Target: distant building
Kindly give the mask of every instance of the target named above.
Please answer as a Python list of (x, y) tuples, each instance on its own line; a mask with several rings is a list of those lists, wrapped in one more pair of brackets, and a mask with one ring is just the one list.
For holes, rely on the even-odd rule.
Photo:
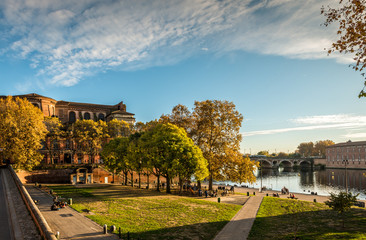
[[(36, 94), (32, 93), (30, 94), (12, 96), (15, 97), (26, 98), (30, 102), (41, 110), (45, 116), (54, 116), (58, 117), (63, 124), (73, 123), (78, 119), (90, 119), (95, 121), (100, 120), (105, 121), (109, 121), (113, 119), (123, 120), (132, 125), (135, 121), (134, 114), (126, 112), (126, 105), (122, 102), (115, 105), (105, 105), (85, 103), (62, 101), (58, 101), (54, 99)], [(7, 96), (0, 96), (3, 98)]]
[(356, 142), (348, 141), (349, 142), (335, 144), (327, 147), (326, 150), (326, 167), (331, 168), (345, 168), (345, 164), (347, 164), (347, 168), (351, 168), (366, 169), (366, 141), (360, 141)]

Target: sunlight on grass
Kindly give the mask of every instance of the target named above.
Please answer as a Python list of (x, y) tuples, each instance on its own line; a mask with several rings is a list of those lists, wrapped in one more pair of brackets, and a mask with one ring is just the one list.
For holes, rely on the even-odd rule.
[[(135, 191), (134, 189), (125, 187), (121, 190), (131, 189), (135, 197), (123, 197), (123, 193), (117, 197), (114, 194), (113, 198), (100, 196), (99, 191), (108, 192), (108, 188), (76, 188), (72, 186), (51, 186), (56, 193), (65, 197), (72, 197), (74, 203), (72, 207), (94, 221), (101, 225), (107, 224), (108, 226), (113, 225), (121, 229), (124, 234), (130, 232), (132, 238), (153, 239), (212, 239), (239, 210), (242, 206), (207, 201), (172, 195), (161, 193), (151, 194), (152, 191), (144, 190)], [(152, 195), (147, 197), (143, 195)], [(131, 192), (126, 195), (130, 196)]]
[(259, 210), (252, 229), (249, 236), (249, 240), (260, 239), (294, 239), (296, 236), (299, 239), (366, 239), (366, 234), (364, 230), (366, 222), (366, 213), (365, 209), (356, 208), (352, 208), (350, 212), (346, 214), (346, 226), (343, 228), (338, 214), (327, 207), (325, 204), (302, 201), (275, 198), (271, 197), (265, 197)]

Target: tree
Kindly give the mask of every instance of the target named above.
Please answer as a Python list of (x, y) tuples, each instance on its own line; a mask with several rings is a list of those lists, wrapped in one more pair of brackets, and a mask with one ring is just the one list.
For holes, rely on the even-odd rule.
[(40, 109), (34, 106), (25, 99), (9, 97), (0, 100), (0, 148), (4, 159), (9, 159), (11, 163), (14, 163), (15, 168), (26, 169), (30, 170), (35, 166), (39, 164), (43, 157), (38, 151), (41, 147), (41, 143), (45, 138), (47, 130), (43, 122), (44, 116)]
[[(365, 73), (363, 72), (366, 66), (366, 22), (365, 18), (366, 12), (366, 1), (362, 0), (339, 0), (339, 6), (336, 8), (322, 6), (321, 13), (327, 18), (324, 24), (326, 27), (334, 23), (338, 24), (337, 34), (339, 37), (337, 41), (333, 43), (331, 48), (327, 50), (329, 55), (334, 52), (347, 53), (351, 53), (355, 61), (355, 65), (351, 65), (354, 70), (361, 72), (363, 78)], [(366, 80), (364, 86), (359, 95), (359, 97), (366, 97), (365, 86), (366, 88)]]
[(77, 151), (89, 156), (89, 163), (92, 163), (93, 159), (98, 155), (102, 148), (102, 144), (105, 139), (109, 136), (107, 133), (107, 124), (103, 121), (94, 122), (93, 120), (78, 120), (72, 125), (73, 131), (73, 138), (76, 143)]
[(261, 151), (260, 151), (256, 154), (261, 155), (270, 156), (269, 152), (267, 150), (263, 150)]
[(200, 150), (187, 135), (184, 129), (172, 124), (164, 124), (160, 123), (150, 129), (141, 136), (143, 147), (148, 158), (149, 165), (153, 166), (154, 172), (158, 179), (158, 191), (160, 183), (159, 177), (161, 176), (165, 177), (167, 186), (166, 191), (170, 194), (170, 183), (174, 176), (178, 175), (179, 176), (186, 179), (194, 174), (197, 169), (199, 169), (199, 177), (203, 179), (206, 175), (204, 169), (207, 164)]
[(179, 104), (177, 106), (173, 107), (172, 112), (171, 114), (161, 116), (160, 121), (164, 123), (171, 123), (179, 127), (184, 128), (187, 133), (189, 137), (192, 127), (192, 114), (186, 106)]
[(324, 203), (335, 211), (339, 213), (342, 217), (342, 225), (344, 228), (344, 213), (350, 210), (351, 206), (353, 206), (357, 199), (358, 194), (356, 195), (351, 194), (353, 193), (339, 192), (339, 194), (331, 193), (330, 194), (329, 200)]
[(62, 124), (60, 120), (56, 117), (45, 117), (44, 119), (44, 123), (47, 129), (46, 142), (45, 140), (44, 145), (48, 152), (50, 157), (51, 163), (52, 164), (54, 164), (54, 160), (53, 158), (55, 153), (58, 148), (60, 138), (66, 133), (60, 128), (62, 128)]
[(231, 181), (240, 183), (240, 184), (244, 182), (252, 183), (256, 181), (256, 178), (253, 173), (256, 168), (259, 167), (259, 162), (257, 165), (253, 160), (252, 162), (248, 156), (244, 156), (241, 154), (237, 152), (232, 152), (231, 157), (233, 161), (227, 162), (227, 164), (231, 164), (226, 168), (223, 169), (225, 173)]
[(193, 113), (193, 123), (191, 136), (194, 141), (201, 150), (205, 159), (208, 161), (209, 179), (209, 189), (212, 190), (212, 185), (213, 179), (218, 180), (225, 178), (221, 171), (225, 162), (231, 161), (228, 152), (239, 151), (239, 145), (241, 140), (240, 129), (243, 117), (235, 108), (235, 106), (232, 102), (215, 100), (207, 100), (200, 102), (196, 101)]
[[(125, 137), (118, 137), (114, 139), (113, 139), (104, 145), (101, 154), (104, 160), (104, 164), (106, 168), (107, 169), (113, 173), (113, 181), (115, 181), (114, 176), (122, 171), (124, 174), (125, 185), (127, 185), (127, 176), (131, 169), (131, 166), (128, 160), (127, 155), (128, 153), (129, 139)], [(130, 180), (133, 182), (133, 179)]]
[(111, 138), (120, 137), (126, 137), (130, 135), (130, 127), (128, 123), (122, 120), (113, 119), (107, 123), (107, 128), (108, 134)]
[(290, 155), (284, 152), (279, 152), (277, 156), (277, 157), (282, 158), (288, 158), (289, 156)]
[(314, 150), (314, 155), (324, 156), (326, 155), (326, 151), (325, 151), (327, 146), (334, 145), (335, 143), (331, 140), (324, 140), (322, 141), (318, 141), (315, 143)]
[(299, 154), (303, 157), (308, 157), (313, 155), (314, 150), (314, 146), (313, 142), (309, 142), (305, 143), (300, 143), (299, 147), (298, 145), (298, 150)]

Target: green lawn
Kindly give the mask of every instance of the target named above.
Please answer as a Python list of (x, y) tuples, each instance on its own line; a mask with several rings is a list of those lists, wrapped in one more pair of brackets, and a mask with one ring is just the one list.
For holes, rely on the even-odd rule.
[(108, 186), (100, 188), (76, 188), (73, 186), (49, 186), (59, 195), (68, 198), (73, 198), (73, 208), (82, 213), (99, 224), (115, 225), (117, 229), (120, 227), (125, 236), (128, 231), (133, 239), (205, 239), (209, 240), (213, 238), (237, 212), (241, 206), (207, 201), (173, 195), (123, 186)]
[(295, 239), (295, 235), (299, 239), (307, 239), (311, 240), (316, 239), (366, 239), (366, 210), (359, 208), (352, 208), (345, 216), (345, 228), (342, 227), (342, 222), (339, 215), (335, 212), (328, 208), (325, 204), (293, 200), (281, 199), (270, 197), (265, 197), (259, 210), (255, 221), (249, 236), (249, 240), (262, 239)]

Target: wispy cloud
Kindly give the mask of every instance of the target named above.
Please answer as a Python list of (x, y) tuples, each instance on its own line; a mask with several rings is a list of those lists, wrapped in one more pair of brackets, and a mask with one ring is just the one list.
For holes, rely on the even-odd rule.
[[(86, 76), (109, 69), (126, 70), (145, 68), (157, 65), (174, 64), (203, 51), (222, 54), (235, 50), (253, 51), (263, 54), (281, 55), (292, 58), (308, 59), (327, 58), (324, 48), (329, 47), (332, 41), (332, 33), (320, 25), (324, 20), (320, 15), (320, 6), (328, 4), (329, 0), (300, 0), (296, 1), (282, 0), (240, 0), (218, 1), (196, 0), (114, 1), (110, 0), (102, 1), (93, 0), (67, 1), (35, 0), (3, 0), (0, 4), (0, 29), (0, 44), (6, 48), (0, 49), (1, 54), (12, 54), (32, 61), (32, 67), (37, 69), (40, 77), (47, 79), (50, 84), (73, 86)], [(344, 63), (350, 59), (333, 55)]]
[[(342, 114), (337, 115), (330, 115), (312, 116), (302, 117), (295, 119), (291, 119), (290, 122), (302, 125), (308, 125), (306, 126), (301, 126), (286, 128), (265, 130), (246, 132), (242, 133), (243, 136), (247, 136), (266, 135), (282, 133), (290, 132), (295, 131), (308, 131), (322, 129), (343, 129), (354, 130), (360, 128), (366, 127), (366, 116), (361, 116)], [(353, 133), (345, 135), (348, 138), (361, 138), (366, 137), (366, 132), (363, 136), (363, 133)]]
[(358, 139), (362, 138), (365, 139), (366, 137), (366, 132), (363, 132), (359, 133), (351, 133), (344, 135), (345, 138), (354, 139)]

